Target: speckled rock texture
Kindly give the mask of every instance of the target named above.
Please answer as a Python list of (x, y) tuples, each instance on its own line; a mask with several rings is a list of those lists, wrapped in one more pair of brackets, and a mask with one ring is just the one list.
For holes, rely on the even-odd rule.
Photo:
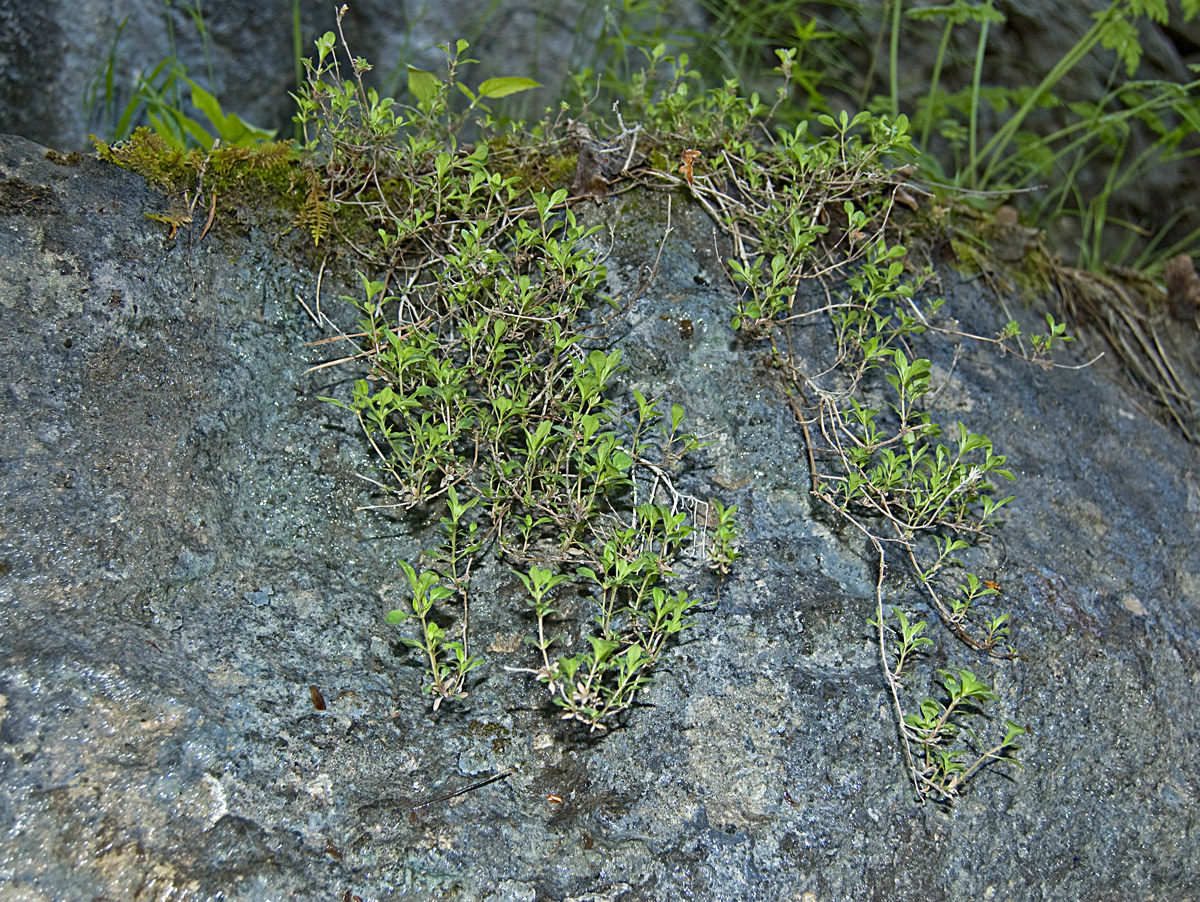
[[(356, 374), (346, 367), (303, 372), (334, 355), (295, 298), (315, 303), (316, 279), (299, 238), (269, 216), (181, 230), (175, 239), (143, 213), (164, 209), (168, 200), (131, 175), (89, 158), (49, 160), (39, 145), (3, 137), (0, 147), (0, 827), (0, 896), (7, 900), (668, 900), (1197, 900), (1200, 887), (1200, 458), (1105, 359), (1085, 370), (1043, 370), (977, 345), (922, 344), (943, 386), (933, 413), (990, 435), (1017, 474), (1016, 498), (986, 562), (1014, 616), (1024, 660), (999, 664), (972, 657), (940, 628), (914, 680), (949, 661), (989, 677), (1001, 695), (996, 711), (1029, 726), (1022, 771), (985, 770), (952, 810), (912, 802), (867, 620), (874, 608), (874, 564), (862, 540), (813, 508), (803, 436), (755, 344), (740, 342), (728, 327), (731, 298), (707, 217), (676, 196), (657, 277), (617, 330), (627, 369), (622, 383), (685, 405), (693, 427), (711, 440), (682, 482), (689, 491), (739, 503), (746, 528), (742, 558), (722, 584), (700, 565), (683, 567), (681, 581), (707, 602), (653, 686), (617, 730), (598, 738), (558, 719), (526, 675), (505, 672), (530, 630), (512, 573), (491, 564), (480, 571), (471, 619), (488, 661), (466, 700), (430, 713), (412, 655), (382, 618), (403, 596), (395, 560), (428, 546), (425, 523), (371, 510), (366, 451), (354, 423), (315, 396), (339, 394)], [(665, 232), (665, 196), (630, 193), (582, 213), (611, 226), (610, 288), (621, 293), (653, 262)], [(939, 289), (964, 332), (991, 334), (1006, 318), (982, 286), (943, 272)], [(919, 607), (919, 595), (897, 567), (885, 600)], [(508, 770), (508, 776), (447, 801), (416, 807)], [(349, 320), (326, 276), (322, 307)], [(817, 355), (825, 338), (816, 326), (797, 341)], [(1073, 348), (1063, 362), (1083, 360), (1095, 349)]]

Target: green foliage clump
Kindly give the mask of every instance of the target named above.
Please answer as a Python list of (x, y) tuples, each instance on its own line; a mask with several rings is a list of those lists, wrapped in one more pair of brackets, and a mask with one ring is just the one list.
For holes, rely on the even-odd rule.
[[(792, 54), (790, 81), (772, 116), (776, 125), (789, 130), (814, 117), (856, 107), (897, 119), (904, 112), (912, 120), (923, 180), (983, 193), (966, 196), (989, 209), (1005, 198), (1021, 204), (1031, 221), (1053, 232), (1063, 219), (1078, 220), (1077, 266), (1100, 271), (1111, 262), (1149, 268), (1183, 251), (1195, 255), (1200, 229), (1183, 209), (1156, 223), (1126, 222), (1112, 213), (1118, 201), (1154, 168), (1186, 165), (1200, 150), (1195, 137), (1200, 130), (1200, 83), (1134, 77), (1143, 58), (1140, 29), (1166, 25), (1173, 16), (1190, 22), (1200, 11), (1200, 4), (1188, 0), (1173, 11), (1165, 0), (1114, 0), (1092, 14), (1092, 23), (1035, 84), (998, 85), (992, 74), (994, 29), (1007, 20), (994, 1), (935, 4), (830, 5), (799, 12), (792, 3), (731, 4), (701, 0), (708, 27), (699, 30), (683, 27), (659, 0), (640, 0), (607, 11), (590, 64), (577, 79), (575, 93), (585, 99), (601, 89), (604, 104), (640, 93), (639, 53), (650, 59), (649, 80), (669, 83), (662, 102), (675, 110), (693, 104), (709, 90), (736, 83), (745, 95), (766, 94), (778, 47)], [(1113, 68), (1100, 98), (1073, 97), (1058, 93), (1071, 71), (1105, 53)], [(910, 100), (903, 96), (902, 59), (933, 59), (926, 89)], [(1101, 174), (1095, 185), (1082, 178), (1087, 168)], [(673, 61), (670, 70), (659, 70), (655, 56)], [(1039, 123), (1049, 117), (1061, 124), (1048, 132)]]
[[(470, 650), (471, 568), (487, 549), (513, 565), (526, 588), (537, 624), (540, 667), (532, 669), (565, 715), (594, 729), (605, 729), (647, 683), (670, 637), (686, 627), (695, 599), (669, 585), (675, 560), (698, 543), (693, 520), (703, 504), (675, 488), (674, 473), (699, 442), (683, 428), (684, 409), (632, 392), (631, 406), (616, 405), (621, 352), (602, 348), (606, 322), (596, 306), (606, 277), (591, 235), (567, 204), (567, 189), (532, 190), (511, 170), (516, 157), (483, 141), (460, 148), (456, 136), (468, 114), (488, 100), (532, 86), (526, 79), (491, 79), (467, 94), (468, 110), (453, 114), (448, 102), (466, 45), (447, 48), (446, 78), (411, 69), (409, 85), (418, 104), (403, 108), (362, 85), (366, 64), (347, 53), (351, 76), (343, 80), (333, 33), (320, 38), (298, 114), (316, 188), (305, 207), (326, 211), (310, 223), (316, 240), (335, 233), (378, 278), (363, 275), (357, 335), (345, 337), (371, 369), (346, 401), (327, 399), (353, 412), (377, 455), (378, 485), (398, 507), (443, 507), (441, 540), (424, 571), (402, 563), (412, 594), (408, 607), (391, 612), (388, 622), (416, 624), (417, 636), (403, 640), (422, 651), (434, 704), (466, 696), (466, 678), (481, 661)], [(566, 590), (591, 596), (598, 610), (582, 651), (569, 654), (567, 639), (547, 633)], [(735, 527), (727, 508), (712, 553), (715, 568), (734, 560)], [(461, 609), (458, 624), (448, 630), (438, 622), (451, 600)]]
[[(942, 683), (950, 699), (909, 701), (903, 670), (929, 641), (907, 611), (896, 604), (890, 621), (884, 615), (886, 547), (895, 549), (946, 626), (974, 652), (1001, 659), (1014, 658), (1008, 614), (990, 607), (995, 595), (957, 556), (989, 535), (1011, 496), (1000, 497), (995, 482), (1014, 479), (989, 439), (958, 422), (949, 441), (922, 404), (932, 389), (932, 362), (911, 352), (916, 337), (936, 332), (941, 299), (919, 300), (930, 273), (912, 273), (906, 248), (897, 242), (897, 201), (906, 195), (914, 151), (907, 118), (869, 112), (818, 115), (814, 122), (771, 131), (771, 111), (754, 96), (743, 100), (732, 82), (696, 96), (684, 81), (661, 77), (635, 80), (630, 105), (647, 116), (647, 143), (682, 155), (679, 170), (652, 167), (629, 175), (655, 187), (686, 191), (711, 213), (730, 240), (729, 277), (739, 291), (730, 324), (748, 341), (767, 341), (804, 430), (816, 497), (867, 537), (879, 556), (879, 583), (873, 624), (916, 796), (949, 801), (989, 762), (1015, 762), (1015, 739), (1023, 730), (1010, 723), (1001, 742), (981, 746), (964, 721), (997, 695), (967, 667), (948, 669)], [(1048, 334), (1031, 336), (1032, 352), (1021, 351), (1016, 323), (987, 340), (1038, 363), (1067, 337), (1063, 326), (1048, 315)], [(823, 317), (832, 339), (829, 355), (814, 370), (795, 353), (794, 329), (817, 325)], [(813, 310), (798, 309), (796, 302), (804, 280), (839, 280), (830, 302)], [(647, 58), (675, 73), (686, 66), (655, 49)], [(785, 97), (793, 56), (782, 50), (778, 55)], [(622, 120), (616, 140), (631, 130)]]

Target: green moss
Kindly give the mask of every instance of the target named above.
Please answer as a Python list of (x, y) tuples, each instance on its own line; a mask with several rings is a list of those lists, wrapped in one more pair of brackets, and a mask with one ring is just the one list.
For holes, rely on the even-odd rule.
[(147, 212), (147, 217), (170, 227), (170, 238), (186, 224), (197, 223), (206, 229), (229, 218), (244, 219), (246, 210), (277, 209), (293, 219), (302, 221), (306, 200), (311, 194), (310, 183), (317, 183), (309, 167), (302, 165), (300, 154), (290, 142), (266, 142), (254, 145), (181, 150), (173, 146), (148, 127), (140, 127), (126, 141), (110, 144), (92, 136), (99, 158), (136, 173), (163, 190), (171, 198), (167, 210)]
[(216, 190), (219, 195), (249, 193), (260, 198), (265, 194), (283, 199), (291, 197), (298, 182), (297, 171), (298, 153), (290, 142), (266, 142), (252, 146), (220, 147), (207, 152), (199, 149), (178, 150), (148, 127), (140, 127), (125, 141), (110, 145), (92, 136), (99, 157), (134, 172), (170, 192), (196, 189), (198, 184), (206, 190)]

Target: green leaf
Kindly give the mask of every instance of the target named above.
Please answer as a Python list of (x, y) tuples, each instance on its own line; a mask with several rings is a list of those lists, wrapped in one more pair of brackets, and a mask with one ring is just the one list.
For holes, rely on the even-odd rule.
[(1018, 737), (1027, 733), (1027, 729), (1010, 720), (1006, 720), (1006, 733), (1003, 745), (1006, 746), (1012, 745)]
[(479, 87), (479, 96), (494, 99), (536, 88), (542, 87), (541, 83), (529, 78), (517, 77), (497, 77), (484, 80)]
[(428, 598), (435, 602), (444, 600), (453, 596), (454, 592), (451, 588), (445, 586), (435, 585), (429, 591)]
[(336, 36), (331, 30), (315, 41), (318, 52), (318, 64), (324, 61), (324, 58), (332, 51), (336, 41)]
[(419, 104), (423, 106), (429, 104), (436, 98), (440, 85), (439, 79), (433, 74), (410, 65), (408, 65), (408, 85), (409, 89), (417, 99)]
[(684, 418), (685, 414), (684, 408), (678, 404), (671, 404), (671, 431), (675, 432)]
[(260, 128), (247, 122), (235, 113), (229, 113), (225, 121), (225, 127), (221, 132), (221, 137), (224, 144), (230, 144), (234, 146), (248, 146), (271, 140), (276, 136), (276, 129), (268, 130)]
[(191, 95), (193, 105), (199, 110), (210, 120), (220, 133), (223, 129), (226, 118), (215, 96), (190, 79), (186, 79), (192, 90)]
[(641, 645), (635, 643), (626, 649), (623, 654), (624, 660), (624, 667), (628, 673), (636, 669), (644, 654), (644, 650)]
[(599, 663), (606, 661), (620, 646), (620, 642), (593, 636), (589, 636), (589, 641), (593, 648), (594, 659)]
[[(217, 98), (190, 78), (183, 78), (191, 88), (191, 102), (212, 124), (218, 137), (226, 144), (234, 146), (243, 146), (269, 140), (275, 136), (276, 132), (262, 129), (248, 123), (235, 114), (224, 114)], [(212, 136), (202, 131), (203, 139), (196, 135), (192, 128), (188, 128), (188, 132), (199, 139), (206, 149), (212, 145)], [(184, 117), (186, 126), (191, 121)]]

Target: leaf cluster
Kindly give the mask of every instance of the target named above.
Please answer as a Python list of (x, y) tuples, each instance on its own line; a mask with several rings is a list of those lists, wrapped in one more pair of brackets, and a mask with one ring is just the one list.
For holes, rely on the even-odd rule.
[[(674, 559), (691, 548), (692, 520), (703, 503), (675, 489), (674, 472), (699, 443), (684, 427), (684, 410), (633, 391), (619, 407), (621, 353), (605, 346), (605, 269), (596, 251), (595, 230), (578, 221), (565, 189), (531, 190), (514, 171), (505, 141), (458, 145), (465, 115), (490, 100), (534, 86), (525, 79), (489, 79), (473, 92), (456, 78), (466, 43), (448, 49), (445, 78), (411, 68), (408, 83), (417, 104), (406, 108), (363, 87), (366, 63), (339, 51), (332, 33), (320, 39), (298, 115), (315, 178), (307, 207), (329, 212), (317, 225), (361, 260), (361, 296), (344, 298), (360, 313), (349, 357), (369, 367), (346, 400), (324, 399), (353, 412), (376, 455), (377, 485), (399, 508), (447, 508), (441, 545), (428, 554), (436, 565), (419, 575), (407, 563), (412, 600), (390, 616), (396, 624), (415, 624), (418, 636), (404, 640), (424, 653), (427, 684), (436, 701), (465, 697), (465, 679), (479, 662), (469, 651), (470, 566), (486, 548), (530, 570), (518, 571), (532, 600), (543, 667), (536, 672), (566, 716), (604, 730), (647, 683), (668, 639), (687, 625), (684, 615), (696, 602), (666, 586)], [(545, 635), (555, 596), (569, 590), (591, 593), (598, 611), (583, 652), (568, 653), (565, 640)], [(714, 568), (727, 567), (735, 557), (736, 525), (727, 507), (711, 555)], [(450, 641), (434, 614), (454, 598), (462, 605), (457, 637)], [(452, 90), (468, 99), (467, 113), (451, 110)]]

